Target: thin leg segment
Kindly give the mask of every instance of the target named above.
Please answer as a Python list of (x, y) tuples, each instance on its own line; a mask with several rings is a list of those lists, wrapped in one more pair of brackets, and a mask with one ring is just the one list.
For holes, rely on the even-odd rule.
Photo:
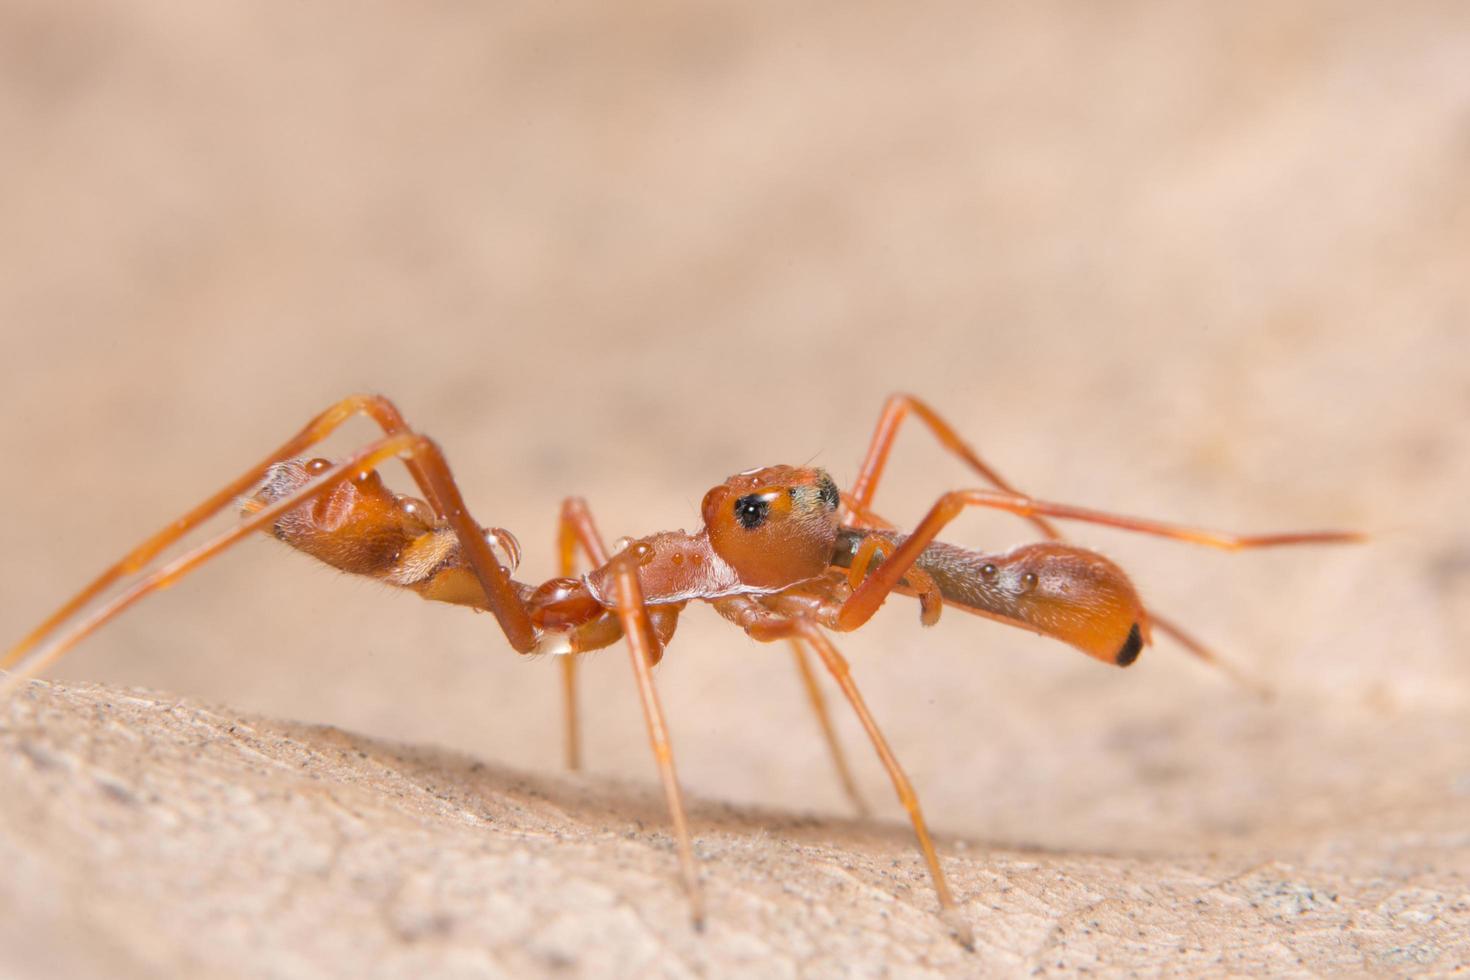
[(1264, 699), (1269, 700), (1273, 695), (1272, 689), (1262, 680), (1253, 676), (1230, 661), (1222, 658), (1208, 646), (1172, 621), (1161, 616), (1151, 608), (1148, 613), (1152, 627), (1170, 636), (1189, 653), (1201, 661), (1221, 671), (1237, 683)]
[[(386, 437), (410, 431), (396, 407), (386, 398), (376, 395), (356, 394), (336, 403), (318, 415), (279, 448), (183, 516), (172, 522), (137, 546), (64, 604), (8, 652), (0, 663), (3, 668), (11, 667), (63, 622), (71, 617), (118, 580), (141, 571), (164, 549), (247, 493), (261, 482), (271, 465), (301, 454), (323, 440), (350, 418), (364, 413), (380, 426)], [(439, 516), (445, 516), (444, 507), (418, 461), (412, 458), (404, 460), (421, 491)]]
[(941, 529), (968, 507), (975, 506), (995, 508), (1026, 517), (1043, 515), (1098, 524), (1231, 551), (1273, 546), (1312, 543), (1348, 543), (1364, 540), (1362, 534), (1339, 531), (1299, 532), (1269, 535), (1240, 535), (1087, 509), (999, 491), (962, 490), (949, 493), (939, 499), (912, 534), (905, 539), (891, 557), (876, 569), (845, 602), (838, 616), (836, 627), (844, 631), (858, 628), (870, 618)]
[[(559, 575), (570, 578), (574, 573), (576, 549), (580, 547), (593, 566), (602, 566), (609, 556), (585, 500), (573, 496), (563, 501), (558, 527), (557, 543)], [(575, 771), (581, 768), (581, 727), (578, 707), (577, 686), (578, 657), (572, 653), (559, 657), (562, 682), (565, 726), (565, 763), (567, 768)]]
[(854, 682), (847, 662), (817, 625), (808, 619), (787, 619), (770, 612), (746, 597), (736, 597), (717, 604), (722, 614), (742, 625), (753, 638), (765, 643), (779, 639), (800, 639), (815, 649), (858, 716), (892, 781), (898, 797), (908, 814), (938, 897), (942, 915), (963, 945), (973, 948), (973, 933), (968, 923), (963, 919), (945, 877), (915, 791), (889, 746)]
[[(915, 594), (921, 605), (921, 625), (930, 626), (937, 624), (943, 608), (942, 592), (931, 576), (916, 566), (909, 569), (902, 583)], [(874, 535), (863, 540), (851, 560), (848, 577), (849, 587), (857, 589), (866, 576), (875, 559), (880, 562), (886, 560), (894, 546), (888, 539)]]
[(651, 745), (658, 765), (677, 844), (683, 884), (690, 902), (692, 919), (696, 929), (702, 929), (704, 920), (703, 901), (684, 804), (675, 769), (672, 748), (652, 674), (652, 666), (659, 658), (655, 649), (658, 644), (643, 598), (634, 560), (626, 555), (614, 565), (615, 586), (618, 604), (617, 613), (626, 637)]
[[(1013, 494), (1021, 493), (983, 461), (946, 421), (924, 402), (911, 395), (900, 393), (889, 396), (885, 403), (866, 455), (853, 486), (844, 522), (850, 526), (857, 524), (863, 511), (867, 510), (875, 493), (902, 422), (909, 414), (913, 414), (930, 430), (942, 447), (963, 461), (985, 481), (996, 489)], [(1039, 516), (1031, 515), (1026, 518), (1049, 539), (1059, 539), (1060, 535), (1051, 523)]]
[(817, 626), (805, 621), (800, 622), (803, 635), (812, 644), (843, 691), (868, 734), (893, 783), (900, 802), (908, 813), (938, 896), (942, 912), (964, 946), (973, 947), (973, 936), (968, 923), (963, 920), (950, 890), (921, 810), (917, 795), (865, 703), (852, 677), (848, 663)]
[[(0, 696), (58, 659), (66, 651), (150, 593), (168, 587), (254, 531), (269, 526), (286, 513), (324, 495), (338, 485), (395, 457), (403, 458), (424, 481), (424, 491), (444, 508), (443, 518), (455, 532), (463, 552), (480, 583), (490, 608), (514, 648), (527, 653), (535, 647), (535, 630), (522, 603), (481, 528), (470, 515), (441, 451), (430, 438), (405, 430), (368, 445), (305, 486), (247, 516), (241, 523), (157, 570), (81, 620), (0, 683)], [(24, 644), (6, 656), (6, 665), (17, 664), (31, 647)], [(174, 534), (156, 547), (158, 535), (134, 554), (151, 547), (150, 557), (179, 535)], [(181, 527), (205, 509), (215, 497), (178, 522)], [(122, 573), (103, 575), (107, 585)], [(37, 630), (33, 637), (43, 638), (49, 630)], [(82, 594), (90, 599), (91, 587)], [(74, 600), (67, 608), (82, 605)], [(53, 616), (53, 627), (62, 620)]]
[(564, 764), (568, 770), (577, 771), (582, 768), (581, 751), (581, 736), (580, 719), (578, 711), (577, 676), (577, 660), (574, 654), (566, 654), (559, 658), (561, 674), (564, 711)]
[(813, 710), (821, 729), (844, 792), (856, 812), (863, 818), (870, 816), (870, 810), (858, 790), (853, 776), (829, 714), (825, 698), (810, 665), (802, 639), (792, 636), (791, 641), (795, 662)]
[[(23, 681), (53, 663), (74, 646), (148, 594), (169, 587), (206, 562), (256, 530), (267, 527), (287, 512), (328, 492), (342, 480), (412, 449), (419, 437), (408, 433), (385, 438), (365, 448), (295, 494), (275, 502), (250, 515), (239, 524), (161, 568), (96, 610), (23, 664), (0, 683), (0, 698), (7, 694)], [(11, 656), (6, 663), (14, 663), (17, 658)]]
[(443, 508), (442, 517), (455, 532), (465, 555), (484, 591), (490, 609), (514, 649), (521, 653), (529, 653), (535, 649), (537, 637), (535, 628), (525, 607), (510, 580), (509, 570), (501, 566), (481, 527), (471, 516), (441, 450), (430, 438), (418, 436), (410, 459), (421, 471), (426, 493)]

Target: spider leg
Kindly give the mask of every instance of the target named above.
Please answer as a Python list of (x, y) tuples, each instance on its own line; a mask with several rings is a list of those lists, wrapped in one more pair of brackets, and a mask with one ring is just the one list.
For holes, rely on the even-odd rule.
[[(903, 420), (912, 413), (931, 431), (943, 448), (963, 461), (987, 483), (997, 489), (1011, 493), (1020, 493), (978, 456), (974, 451), (943, 418), (925, 403), (912, 395), (897, 393), (889, 396), (885, 403), (858, 475), (846, 501), (844, 523), (850, 526), (858, 524), (863, 512), (868, 509), (884, 471), (892, 448)], [(1027, 518), (1047, 539), (1060, 540), (1060, 534), (1050, 522), (1039, 516), (1032, 515)]]
[[(99, 575), (87, 586), (66, 602), (0, 659), (0, 668), (10, 668), (46, 636), (121, 578), (140, 572), (164, 549), (259, 485), (272, 464), (301, 454), (324, 439), (356, 414), (366, 414), (389, 436), (411, 431), (394, 405), (380, 395), (356, 394), (337, 402), (316, 416), (288, 441), (203, 502), (144, 541)], [(445, 516), (443, 504), (418, 459), (410, 458), (404, 462), (438, 516)]]
[[(1254, 692), (1260, 697), (1268, 699), (1274, 694), (1266, 683), (1232, 662), (1220, 656), (1216, 651), (1172, 621), (1160, 615), (1151, 606), (1146, 612), (1153, 626), (1163, 633), (1170, 636), (1190, 654), (1211, 667), (1220, 670), (1237, 683)], [(857, 519), (857, 526), (861, 528), (893, 531), (897, 529), (896, 525), (869, 509), (861, 506), (844, 492), (843, 499), (848, 508), (848, 513)], [(1054, 540), (1065, 541), (1059, 534)]]
[(962, 917), (947, 883), (920, 807), (917, 795), (865, 703), (852, 677), (848, 663), (817, 625), (805, 620), (795, 620), (797, 629), (816, 650), (846, 696), (869, 736), (894, 785), (898, 797), (908, 814), (936, 890), (942, 914), (963, 946), (973, 948), (973, 936), (970, 926)]
[(577, 689), (577, 662), (574, 655), (568, 654), (560, 658), (560, 664), (564, 713), (564, 763), (567, 770), (576, 771), (581, 770), (581, 733)]
[(866, 818), (870, 816), (869, 808), (858, 790), (847, 760), (831, 720), (825, 699), (809, 661), (801, 638), (793, 636), (791, 641), (795, 662), (813, 710), (820, 726), (840, 782), (845, 793), (854, 809), (860, 817)]
[[(998, 490), (1019, 495), (1019, 491), (976, 455), (948, 423), (923, 401), (911, 395), (900, 393), (890, 396), (886, 402), (852, 491), (843, 494), (844, 524), (889, 530), (895, 526), (872, 511), (870, 505), (902, 421), (910, 414), (917, 416), (930, 430), (944, 448), (964, 461), (991, 486)], [(1149, 610), (1150, 621), (1162, 632), (1170, 636), (1196, 658), (1222, 671), (1239, 683), (1263, 697), (1270, 697), (1270, 690), (1264, 683), (1250, 676), (1173, 622)], [(1028, 518), (1049, 540), (1064, 541), (1065, 537), (1048, 520), (1031, 514)]]
[[(559, 574), (564, 577), (572, 577), (575, 569), (575, 555), (578, 545), (594, 567), (604, 565), (608, 559), (607, 550), (583, 498), (571, 497), (563, 501), (558, 526), (557, 543)], [(577, 672), (580, 660), (572, 653), (559, 657), (561, 674), (565, 725), (565, 764), (569, 770), (581, 769), (581, 731), (577, 693)]]
[(1170, 636), (1189, 653), (1202, 662), (1221, 671), (1228, 677), (1264, 700), (1270, 700), (1274, 695), (1272, 688), (1264, 681), (1225, 658), (1220, 657), (1218, 653), (1172, 621), (1161, 616), (1151, 608), (1147, 613), (1153, 627)]
[(854, 629), (866, 622), (909, 570), (926, 546), (933, 542), (940, 530), (969, 506), (996, 508), (1022, 516), (1042, 515), (1093, 523), (1231, 551), (1296, 544), (1357, 542), (1365, 539), (1360, 533), (1337, 531), (1294, 532), (1263, 535), (1241, 535), (1115, 514), (1030, 498), (1022, 495), (999, 491), (961, 490), (943, 495), (920, 523), (885, 562), (872, 572), (844, 603), (834, 625), (843, 631)]
[[(0, 696), (55, 661), (72, 647), (148, 594), (168, 587), (254, 531), (268, 526), (289, 511), (329, 492), (342, 482), (401, 454), (419, 452), (431, 444), (421, 436), (404, 432), (383, 438), (366, 447), (296, 493), (263, 507), (232, 528), (159, 569), (93, 612), (23, 663), (0, 684)], [(15, 663), (22, 659), (13, 652), (6, 663)]]
[(675, 769), (672, 746), (652, 675), (652, 667), (660, 658), (659, 642), (645, 605), (634, 559), (625, 553), (614, 562), (615, 592), (618, 604), (616, 612), (626, 637), (651, 745), (658, 765), (677, 845), (683, 884), (690, 902), (692, 919), (696, 929), (702, 929), (704, 920), (703, 901), (684, 804)]
[[(920, 600), (921, 608), (921, 625), (931, 626), (937, 623), (943, 608), (943, 598), (940, 589), (931, 576), (921, 568), (911, 567), (900, 583)], [(894, 546), (890, 540), (878, 535), (871, 535), (862, 540), (852, 557), (848, 577), (849, 588), (857, 589), (877, 559), (880, 563), (887, 558)]]
[[(170, 586), (253, 531), (271, 526), (283, 515), (326, 494), (348, 480), (357, 479), (391, 458), (404, 457), (423, 476), (425, 489), (446, 508), (445, 520), (455, 534), (469, 566), (483, 591), (488, 609), (495, 615), (513, 648), (526, 653), (535, 648), (536, 631), (506, 569), (501, 566), (482, 529), (471, 517), (440, 449), (430, 438), (407, 430), (377, 440), (300, 488), (247, 514), (240, 524), (170, 562), (92, 612), (23, 663), (0, 686), (0, 696), (12, 690), (22, 680), (45, 668), (76, 644), (148, 594)], [(11, 665), (20, 663), (30, 646), (11, 651), (4, 662)]]
[(973, 950), (973, 934), (970, 926), (963, 918), (947, 882), (914, 789), (890, 748), (852, 678), (848, 663), (815, 622), (805, 617), (786, 617), (770, 610), (749, 596), (737, 596), (715, 601), (716, 609), (728, 619), (743, 627), (750, 636), (761, 643), (791, 638), (807, 643), (816, 651), (852, 706), (889, 775), (899, 799), (908, 814), (938, 897), (942, 916), (963, 945)]

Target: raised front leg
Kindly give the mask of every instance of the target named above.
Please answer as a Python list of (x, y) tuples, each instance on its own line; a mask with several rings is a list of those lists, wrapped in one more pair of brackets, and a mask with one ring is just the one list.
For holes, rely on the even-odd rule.
[[(932, 433), (944, 449), (959, 458), (987, 483), (997, 489), (1012, 493), (1020, 493), (978, 456), (974, 451), (943, 418), (925, 403), (912, 395), (898, 393), (888, 396), (857, 477), (846, 499), (844, 522), (850, 526), (860, 526), (863, 512), (868, 510), (903, 421), (910, 413), (918, 418)], [(1051, 523), (1038, 516), (1032, 515), (1027, 518), (1049, 539), (1058, 539), (1060, 535)]]

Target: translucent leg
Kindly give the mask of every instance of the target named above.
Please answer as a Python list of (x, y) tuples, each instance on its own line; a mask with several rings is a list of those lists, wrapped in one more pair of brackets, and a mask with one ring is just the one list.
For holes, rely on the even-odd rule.
[(659, 769), (676, 841), (684, 887), (690, 903), (692, 920), (696, 929), (702, 929), (704, 920), (703, 901), (684, 804), (675, 769), (672, 747), (652, 675), (652, 666), (659, 658), (655, 651), (658, 641), (644, 604), (636, 566), (631, 557), (615, 562), (615, 588), (618, 604), (617, 613), (624, 631), (641, 700), (650, 743)]
[(859, 792), (829, 714), (824, 696), (809, 662), (802, 639), (793, 636), (791, 642), (796, 665), (827, 745), (841, 785), (852, 806), (859, 816), (866, 818), (870, 815), (869, 808)]
[[(563, 501), (558, 527), (557, 539), (559, 574), (564, 577), (571, 577), (575, 571), (575, 553), (579, 545), (593, 566), (601, 566), (607, 562), (607, 551), (585, 501), (581, 498), (572, 497)], [(574, 771), (581, 769), (581, 730), (577, 692), (579, 658), (575, 655), (567, 654), (559, 658), (563, 693), (565, 736), (565, 766)]]

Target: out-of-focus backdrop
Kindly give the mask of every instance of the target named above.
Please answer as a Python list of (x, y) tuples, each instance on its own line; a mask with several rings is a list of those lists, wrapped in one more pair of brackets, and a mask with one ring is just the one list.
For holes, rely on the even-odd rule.
[[(1142, 850), (1325, 821), (1401, 781), (1466, 794), (1462, 749), (1424, 735), (1470, 706), (1470, 10), (1461, 4), (958, 4), (873, 10), (838, 4), (309, 5), (137, 5), (0, 2), (0, 506), (0, 639), (8, 644), (125, 549), (202, 498), (342, 394), (381, 390), (446, 448), (478, 518), (514, 530), (526, 548), (524, 578), (552, 576), (552, 526), (562, 496), (586, 495), (608, 537), (696, 525), (701, 494), (730, 473), (760, 464), (815, 462), (850, 482), (886, 392), (924, 395), (1008, 477), (1036, 496), (1230, 529), (1367, 528), (1370, 546), (1231, 555), (1079, 526), (1075, 535), (1128, 567), (1145, 597), (1279, 692), (1267, 705), (1162, 639), (1128, 672), (1102, 667), (1056, 644), (954, 613), (921, 631), (913, 603), (897, 600), (841, 647), (940, 830), (985, 841)], [(515, 656), (489, 619), (335, 574), (261, 537), (132, 612), (73, 653), (52, 675), (144, 686), (543, 770), (561, 764), (556, 664)], [(690, 608), (658, 676), (684, 782), (701, 796), (845, 813), (785, 646), (758, 647), (706, 609)], [(594, 656), (583, 674), (588, 767), (647, 781), (654, 776), (623, 651)], [(905, 432), (877, 505), (895, 520), (914, 522), (937, 493), (973, 481), (916, 428)], [(864, 790), (885, 818), (901, 815), (858, 729), (837, 711)], [(998, 549), (1029, 537), (1017, 520), (976, 514), (953, 526), (953, 541)]]

